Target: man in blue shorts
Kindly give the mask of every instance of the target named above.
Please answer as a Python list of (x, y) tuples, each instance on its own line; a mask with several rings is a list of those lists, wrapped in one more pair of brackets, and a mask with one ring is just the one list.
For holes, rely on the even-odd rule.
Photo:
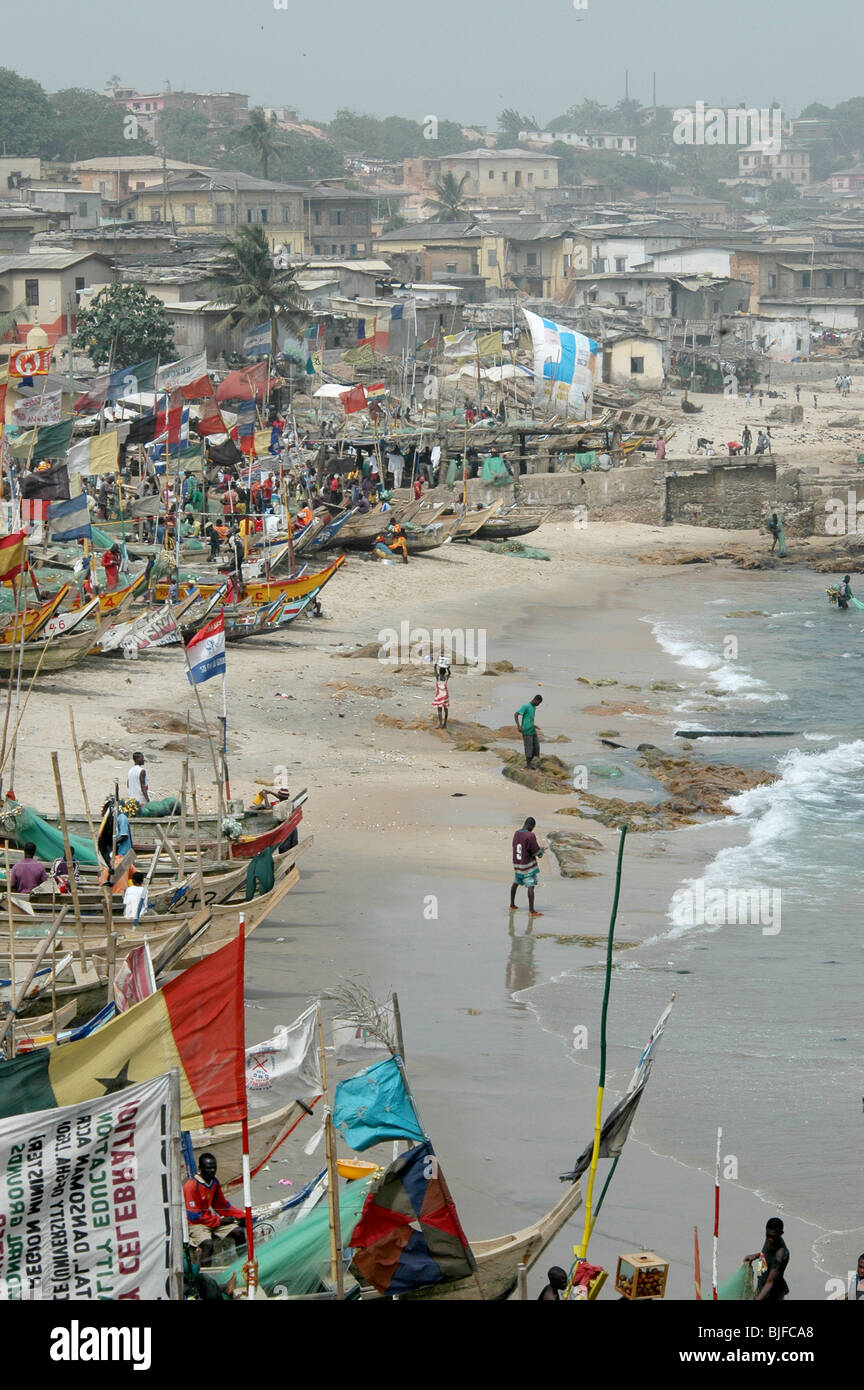
[(536, 823), (534, 818), (529, 817), (514, 835), (512, 845), (512, 855), (514, 871), (514, 881), (511, 887), (510, 900), (510, 911), (515, 910), (517, 887), (522, 886), (527, 888), (528, 893), (529, 915), (535, 917), (544, 915), (534, 909), (534, 896), (539, 874), (539, 859), (545, 851), (540, 847), (534, 832)]

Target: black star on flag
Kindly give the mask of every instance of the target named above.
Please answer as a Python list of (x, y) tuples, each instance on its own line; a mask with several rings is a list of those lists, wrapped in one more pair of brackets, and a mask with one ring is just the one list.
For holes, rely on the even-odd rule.
[(116, 1076), (107, 1078), (99, 1077), (95, 1078), (99, 1083), (105, 1087), (104, 1094), (109, 1094), (120, 1091), (128, 1087), (131, 1083), (128, 1077), (128, 1070), (132, 1059), (128, 1059)]

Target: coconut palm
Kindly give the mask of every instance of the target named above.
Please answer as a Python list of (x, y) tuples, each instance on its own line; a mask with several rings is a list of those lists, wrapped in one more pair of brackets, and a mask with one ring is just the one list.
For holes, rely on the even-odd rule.
[(308, 323), (307, 302), (297, 283), (297, 274), (305, 267), (299, 265), (277, 270), (265, 233), (260, 225), (242, 225), (234, 237), (224, 242), (220, 253), (222, 260), (219, 268), (209, 279), (217, 297), (214, 303), (228, 303), (231, 307), (220, 327), (247, 328), (266, 321), (270, 324), (271, 356), (275, 357), (277, 346), (277, 321), (282, 320), (294, 334), (300, 335)]
[(253, 153), (260, 163), (263, 178), (267, 180), (270, 160), (280, 154), (281, 143), (277, 137), (274, 121), (268, 121), (262, 108), (253, 108), (249, 114), (248, 122), (238, 132), (238, 140), (251, 146)]
[(452, 222), (469, 215), (463, 199), (463, 191), (468, 177), (467, 172), (458, 182), (453, 172), (447, 172), (444, 176), (435, 180), (432, 186), (435, 197), (424, 200), (424, 206), (432, 211), (432, 220), (442, 222)]

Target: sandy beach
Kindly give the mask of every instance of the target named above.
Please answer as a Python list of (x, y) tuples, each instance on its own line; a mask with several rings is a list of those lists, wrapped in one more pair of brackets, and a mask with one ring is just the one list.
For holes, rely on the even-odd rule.
[[(377, 566), (353, 555), (323, 594), (324, 617), (293, 625), (287, 637), (228, 648), (229, 760), (233, 795), (249, 800), (284, 767), (292, 791), (309, 787), (302, 830), (316, 837), (296, 890), (250, 940), (247, 973), (247, 1040), (262, 1038), (346, 978), (363, 977), (379, 995), (399, 991), (407, 1059), (425, 1126), (433, 1138), (469, 1236), (485, 1237), (516, 1229), (550, 1208), (561, 1194), (559, 1179), (590, 1139), (598, 1059), (602, 967), (619, 833), (594, 818), (564, 813), (575, 794), (539, 792), (502, 777), (501, 752), (521, 748), (515, 732), (460, 751), (459, 724), (512, 725), (514, 709), (539, 692), (541, 748), (574, 768), (588, 765), (591, 792), (638, 800), (650, 794), (635, 782), (619, 789), (594, 771), (608, 734), (630, 749), (646, 742), (676, 753), (676, 691), (684, 690), (681, 668), (654, 640), (646, 616), (674, 612), (682, 583), (734, 598), (753, 579), (726, 565), (691, 569), (638, 563), (651, 550), (732, 542), (764, 552), (765, 536), (690, 528), (592, 524), (580, 530), (564, 519), (546, 524), (528, 540), (552, 557), (549, 563), (449, 545), (407, 565)], [(103, 660), (51, 678), (31, 698), (19, 732), (14, 792), (29, 805), (53, 807), (48, 754), (58, 750), (68, 806), (81, 807), (66, 710), (73, 706), (91, 807), (97, 808), (137, 748), (143, 750), (156, 795), (178, 787), (189, 709), (202, 807), (216, 807), (212, 769), (179, 650), (169, 648), (139, 661)], [(656, 1061), (668, 1084), (648, 1091), (592, 1239), (590, 1258), (613, 1270), (618, 1254), (648, 1246), (672, 1261), (668, 1297), (693, 1298), (693, 1226), (701, 1238), (703, 1290), (710, 1281), (710, 1237), (713, 1209), (713, 1137), (706, 1135), (704, 1162), (684, 1164), (672, 1149), (640, 1141), (640, 1131), (663, 1129), (658, 1105), (675, 1105), (676, 1016), (674, 1011)], [(616, 979), (630, 948), (662, 932), (671, 893), (741, 832), (716, 816), (703, 826), (632, 833), (628, 838), (609, 1021), (609, 1104), (624, 1087), (660, 1010), (628, 991), (626, 1011), (616, 1000)], [(432, 669), (349, 655), (407, 622), (411, 628), (471, 628), (485, 637), (486, 669), (456, 667), (450, 682), (452, 733), (435, 733)], [(739, 1179), (722, 1184), (721, 1276), (760, 1244), (775, 1175), (769, 1145), (738, 1134), (723, 1151), (740, 1156)], [(555, 831), (577, 832), (600, 842), (586, 857), (586, 877), (563, 877), (551, 852), (543, 860), (536, 919), (507, 912), (510, 837), (529, 814), (543, 839)], [(793, 1298), (824, 1298), (827, 1275), (844, 1275), (861, 1235), (838, 1235), (784, 1210)], [(579, 1052), (535, 998), (538, 985), (573, 976), (572, 1021), (588, 1027), (588, 1048)], [(528, 1289), (535, 1298), (551, 1263), (567, 1264), (582, 1226), (579, 1212), (532, 1272)], [(687, 983), (671, 951), (661, 984), (687, 1010)], [(310, 1163), (297, 1148), (277, 1174), (300, 1177)], [(258, 1189), (262, 1201), (281, 1194), (272, 1165)], [(204, 705), (214, 718), (221, 710), (219, 691), (203, 686)], [(735, 1068), (734, 1058), (717, 1057), (718, 1069)]]

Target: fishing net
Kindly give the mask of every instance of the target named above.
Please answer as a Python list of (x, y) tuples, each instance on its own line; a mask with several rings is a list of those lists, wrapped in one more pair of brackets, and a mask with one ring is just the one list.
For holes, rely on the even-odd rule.
[(535, 547), (526, 546), (516, 540), (503, 540), (499, 541), (488, 541), (472, 542), (477, 547), (492, 553), (506, 554), (521, 558), (527, 558), (546, 561), (551, 561), (551, 556)]
[(171, 796), (141, 804), (135, 814), (136, 818), (146, 819), (173, 815), (180, 811), (180, 803), (177, 798)]
[(746, 1301), (755, 1299), (755, 1291), (752, 1267), (749, 1263), (743, 1263), (737, 1271), (718, 1285), (718, 1301)]
[[(7, 801), (0, 806), (0, 828), (20, 846), (32, 841), (36, 848), (36, 857), (43, 862), (51, 863), (55, 859), (64, 857), (63, 839), (61, 830), (45, 821), (29, 808), (15, 802)], [(96, 852), (92, 842), (70, 834), (70, 845), (81, 865), (96, 866), (98, 862)]]
[(494, 455), (483, 459), (480, 476), (483, 482), (497, 486), (510, 484), (513, 480), (503, 461), (500, 457)]
[[(263, 1245), (256, 1244), (255, 1253), (259, 1270), (259, 1284), (269, 1296), (278, 1287), (289, 1295), (309, 1294), (318, 1291), (329, 1272), (330, 1254), (329, 1212), (326, 1199), (307, 1216), (296, 1221), (286, 1230), (279, 1232)], [(339, 1197), (340, 1219), (343, 1244), (347, 1242), (359, 1218), (368, 1190), (368, 1182), (352, 1181), (345, 1186)], [(238, 1285), (243, 1283), (242, 1267), (245, 1262), (245, 1255), (217, 1275), (220, 1283), (227, 1283), (233, 1273), (237, 1275)]]

